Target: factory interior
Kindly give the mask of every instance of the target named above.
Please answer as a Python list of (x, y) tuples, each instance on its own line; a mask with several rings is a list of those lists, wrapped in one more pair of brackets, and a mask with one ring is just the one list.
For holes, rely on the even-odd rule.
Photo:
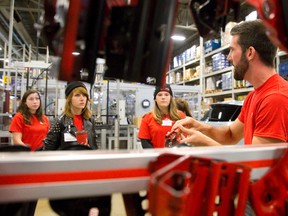
[[(154, 171), (166, 163), (176, 159), (172, 156), (160, 162), (158, 168), (154, 163), (142, 173), (140, 169), (163, 153), (173, 153), (185, 155), (192, 150), (196, 154), (231, 161), (252, 161), (263, 160), (272, 162), (255, 168), (262, 168), (261, 173), (267, 170), (287, 147), (287, 143), (271, 149), (261, 149), (262, 155), (253, 153), (253, 147), (246, 149), (243, 144), (243, 139), (232, 148), (217, 149), (205, 151), (205, 147), (193, 148), (164, 149), (145, 151), (138, 136), (143, 117), (152, 111), (156, 103), (154, 93), (157, 86), (165, 84), (170, 86), (173, 92), (173, 98), (179, 98), (187, 101), (193, 118), (212, 126), (228, 126), (236, 119), (247, 96), (255, 88), (247, 81), (233, 79), (234, 67), (228, 59), (231, 39), (230, 30), (240, 22), (259, 19), (260, 15), (250, 1), (206, 1), (223, 6), (229, 2), (230, 11), (221, 12), (226, 13), (224, 24), (217, 22), (218, 32), (204, 32), (210, 37), (203, 37), (199, 24), (191, 11), (198, 10), (203, 1), (179, 0), (158, 0), (154, 2), (150, 0), (105, 0), (66, 0), (0, 0), (0, 145), (13, 145), (12, 133), (9, 129), (25, 92), (30, 89), (36, 89), (39, 93), (44, 115), (48, 117), (51, 127), (65, 110), (67, 85), (72, 81), (79, 81), (83, 82), (89, 94), (89, 107), (96, 125), (96, 143), (100, 153), (85, 153), (39, 152), (19, 153), (20, 161), (16, 156), (0, 152), (0, 177), (3, 170), (6, 183), (0, 186), (0, 194), (7, 193), (7, 200), (21, 202), (34, 200), (39, 198), (33, 214), (23, 213), (17, 215), (54, 216), (67, 214), (57, 214), (49, 204), (49, 198), (60, 198), (75, 197), (75, 193), (91, 196), (90, 188), (98, 190), (97, 194), (103, 195), (105, 190), (112, 194), (112, 205), (111, 216), (142, 216), (137, 208), (133, 213), (135, 198), (135, 191), (140, 191), (141, 197), (147, 197), (147, 188), (152, 188), (153, 182), (147, 186), (147, 173), (153, 166)], [(156, 198), (155, 191), (162, 192), (164, 197), (172, 197), (171, 191), (161, 191), (166, 185), (158, 184), (150, 201), (155, 201), (154, 209), (147, 210), (147, 201), (142, 203), (146, 216), (151, 215), (162, 216), (160, 207), (164, 209), (172, 203), (175, 197), (187, 201), (183, 194), (178, 193), (169, 201)], [(47, 177), (55, 168), (43, 165), (47, 161), (59, 168), (54, 174), (70, 172), (76, 177), (78, 168), (91, 177), (80, 177), (74, 181), (58, 185)], [(275, 68), (283, 79), (288, 80), (288, 54), (282, 49), (278, 49), (275, 62)], [(42, 179), (40, 169), (43, 169), (44, 180), (31, 180), (31, 185), (23, 180), (23, 186), (11, 183), (12, 189), (7, 186), (13, 175), (30, 175), (30, 171)], [(93, 185), (93, 175), (88, 172), (95, 170), (105, 177)], [(15, 173), (5, 170), (5, 164), (15, 166), (19, 173)], [(198, 215), (178, 210), (178, 214), (169, 214), (167, 209), (163, 215)], [(154, 181), (160, 181), (164, 172), (153, 172)], [(70, 49), (69, 44), (74, 43), (75, 52), (69, 58), (66, 51)], [(145, 23), (146, 14), (153, 13), (159, 15)], [(239, 14), (232, 10), (232, 2), (239, 4)], [(84, 172), (80, 166), (86, 166), (89, 162), (101, 164), (94, 167), (90, 164)], [(74, 28), (73, 23), (76, 16), (80, 19), (79, 25)], [(280, 198), (286, 200), (286, 215), (288, 211), (287, 204), (287, 184), (286, 195)], [(2, 204), (6, 202), (4, 198), (0, 198), (0, 216)], [(123, 168), (123, 173), (116, 172), (118, 166)], [(249, 171), (238, 167), (243, 175)], [(161, 21), (166, 26), (156, 29)], [(168, 185), (176, 182), (164, 179)], [(91, 209), (89, 215), (99, 215)], [(239, 182), (235, 181), (239, 187), (237, 193), (241, 195)], [(41, 165), (38, 171), (35, 161)], [(256, 178), (263, 175), (255, 172)], [(27, 166), (35, 168), (32, 172)], [(247, 186), (242, 178), (243, 187)], [(67, 31), (67, 25), (73, 33)], [(64, 62), (73, 62), (70, 66)], [(132, 196), (123, 196), (124, 192)], [(123, 175), (128, 177), (118, 180)], [(26, 164), (23, 169), (20, 163)], [(180, 40), (173, 36), (181, 36)], [(234, 213), (239, 210), (235, 207)], [(129, 175), (130, 166), (132, 170)]]

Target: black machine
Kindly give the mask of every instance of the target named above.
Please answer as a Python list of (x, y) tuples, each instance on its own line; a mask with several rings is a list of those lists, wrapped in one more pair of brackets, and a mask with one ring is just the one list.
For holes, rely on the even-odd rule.
[[(170, 37), (173, 31), (177, 10), (178, 1), (174, 0), (89, 0), (67, 1), (45, 0), (45, 18), (43, 32), (50, 43), (49, 46), (53, 54), (58, 57), (59, 79), (68, 81), (79, 80), (93, 84), (95, 80), (96, 57), (105, 58), (107, 68), (105, 74), (105, 78), (113, 78), (155, 85), (165, 84), (165, 75), (167, 71), (172, 47)], [(240, 11), (241, 0), (191, 0), (189, 6), (200, 36), (208, 38), (225, 26), (227, 15), (233, 11), (236, 19)], [(267, 30), (272, 41), (283, 50), (288, 50), (288, 16), (284, 10), (288, 9), (287, 0), (271, 0), (267, 1), (255, 0), (247, 0), (247, 2), (256, 8), (260, 17), (267, 26)], [(75, 51), (80, 55), (72, 55)]]

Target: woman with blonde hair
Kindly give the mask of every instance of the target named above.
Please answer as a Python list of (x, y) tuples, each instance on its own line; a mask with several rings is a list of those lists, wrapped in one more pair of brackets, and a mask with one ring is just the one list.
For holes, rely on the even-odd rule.
[[(89, 96), (85, 85), (82, 82), (76, 81), (68, 84), (65, 90), (66, 102), (64, 112), (56, 121), (54, 125), (53, 124), (44, 142), (44, 150), (81, 150), (98, 149), (96, 142), (96, 134), (94, 124), (91, 118), (92, 113), (89, 107)], [(53, 210), (60, 215), (88, 215), (90, 210), (94, 208), (99, 208), (99, 215), (105, 216), (109, 216), (111, 211), (111, 195), (106, 196), (102, 196), (83, 198), (76, 198), (61, 200), (50, 200), (50, 204)], [(79, 143), (76, 137), (77, 131), (83, 131), (87, 132), (87, 138), (83, 143)]]
[(165, 136), (169, 130), (170, 131), (175, 121), (179, 120), (186, 117), (182, 111), (178, 110), (175, 102), (173, 96), (172, 88), (168, 85), (164, 86), (155, 88), (154, 96), (155, 104), (153, 110), (143, 116), (140, 127), (138, 137), (141, 141), (142, 147), (145, 148), (165, 148)]
[(66, 101), (63, 114), (59, 116), (54, 125), (52, 125), (50, 130), (44, 142), (44, 150), (59, 150), (68, 148), (72, 145), (77, 144), (76, 133), (78, 131), (87, 131), (87, 142), (81, 143), (92, 149), (98, 149), (96, 142), (95, 128), (93, 128), (93, 121), (91, 118), (92, 113), (89, 107), (89, 97), (88, 92), (85, 85), (82, 82), (76, 81), (68, 84), (65, 90)]

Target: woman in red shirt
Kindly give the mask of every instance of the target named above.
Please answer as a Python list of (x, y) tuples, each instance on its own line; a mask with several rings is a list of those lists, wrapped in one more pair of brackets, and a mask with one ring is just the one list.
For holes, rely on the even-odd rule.
[(172, 91), (171, 87), (167, 85), (162, 87), (156, 87), (154, 94), (155, 105), (152, 111), (144, 115), (141, 123), (139, 131), (138, 138), (141, 139), (141, 143), (143, 148), (165, 148), (165, 136), (171, 129), (175, 121), (179, 120), (186, 117), (182, 111), (177, 110), (176, 104), (174, 100)]
[(48, 132), (50, 126), (48, 118), (43, 114), (40, 95), (37, 90), (31, 89), (26, 91), (23, 96), (17, 111), (12, 120), (9, 130), (12, 134), (12, 139), (14, 144), (29, 146), (33, 152), (34, 151), (44, 146), (42, 141), (46, 136)]

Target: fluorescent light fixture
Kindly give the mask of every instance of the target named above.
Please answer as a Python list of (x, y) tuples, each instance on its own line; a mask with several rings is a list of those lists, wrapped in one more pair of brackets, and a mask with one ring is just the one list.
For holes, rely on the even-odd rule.
[(250, 14), (245, 17), (245, 21), (249, 21), (256, 20), (258, 16), (257, 11), (252, 11)]
[(77, 56), (81, 54), (78, 52), (72, 52), (72, 55)]
[(180, 41), (184, 41), (186, 38), (184, 36), (178, 35), (174, 35), (171, 37), (173, 40)]

